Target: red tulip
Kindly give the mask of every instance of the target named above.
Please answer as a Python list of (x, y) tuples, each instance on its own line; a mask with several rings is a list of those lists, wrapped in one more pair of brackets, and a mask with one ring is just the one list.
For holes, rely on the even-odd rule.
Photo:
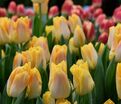
[(5, 8), (0, 8), (0, 17), (4, 17), (8, 14), (7, 13)]
[(106, 44), (108, 39), (108, 33), (106, 32), (104, 32), (99, 36), (98, 41), (103, 43)]
[(98, 7), (100, 7), (102, 4), (102, 0), (92, 0), (92, 2), (93, 6)]
[(29, 17), (34, 16), (34, 11), (31, 9), (26, 9), (25, 14), (27, 16), (31, 16)]
[(88, 41), (90, 41), (94, 40), (95, 36), (95, 31), (93, 23), (89, 21), (84, 21), (83, 26), (84, 32)]
[(52, 6), (49, 11), (49, 18), (51, 18), (59, 14), (59, 10), (58, 6)]
[(62, 7), (62, 14), (65, 14), (70, 15), (73, 5), (73, 1), (71, 0), (65, 0), (65, 1)]
[(21, 16), (25, 15), (25, 8), (23, 4), (19, 4), (17, 7), (17, 13), (20, 17)]
[(93, 15), (94, 18), (97, 18), (101, 13), (102, 15), (103, 11), (101, 8), (100, 8), (96, 9), (96, 10)]
[(121, 22), (121, 11), (117, 11), (113, 17), (114, 21), (117, 22)]
[(106, 15), (104, 14), (100, 14), (96, 19), (96, 25), (100, 25), (102, 22), (106, 17)]
[(17, 7), (15, 2), (13, 1), (11, 1), (8, 7), (8, 12), (14, 14), (16, 13), (16, 9)]

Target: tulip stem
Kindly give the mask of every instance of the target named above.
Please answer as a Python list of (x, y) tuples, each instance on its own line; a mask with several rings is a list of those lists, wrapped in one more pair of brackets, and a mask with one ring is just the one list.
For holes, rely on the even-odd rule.
[(42, 28), (43, 30), (42, 23), (43, 25), (42, 17), (41, 4), (39, 4), (39, 13), (40, 23), (40, 27), (37, 28), (41, 28), (40, 29), (39, 33), (40, 31), (39, 35), (42, 35)]

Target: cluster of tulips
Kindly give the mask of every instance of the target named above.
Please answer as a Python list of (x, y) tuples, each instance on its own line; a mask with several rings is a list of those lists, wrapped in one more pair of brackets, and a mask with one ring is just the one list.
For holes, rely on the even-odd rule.
[[(28, 17), (21, 17), (14, 21), (5, 17), (0, 18), (0, 72), (0, 104), (120, 104), (121, 102), (121, 24), (119, 23), (116, 25), (110, 25), (106, 30), (100, 29), (95, 27), (100, 19), (99, 20), (92, 18), (96, 21), (90, 22), (92, 21), (88, 18), (85, 19), (73, 12), (72, 14), (60, 16), (51, 17), (51, 19), (46, 19), (48, 8), (48, 0), (32, 0), (35, 11), (35, 16), (32, 28), (31, 30), (30, 21)], [(115, 15), (117, 15), (120, 9), (120, 7), (115, 11)], [(66, 0), (65, 2), (70, 2), (70, 0)], [(97, 2), (95, 5), (100, 6)], [(100, 30), (100, 33), (96, 32)]]

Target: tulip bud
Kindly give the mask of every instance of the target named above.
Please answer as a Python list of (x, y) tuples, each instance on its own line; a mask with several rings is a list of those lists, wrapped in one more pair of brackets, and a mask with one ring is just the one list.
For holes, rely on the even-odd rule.
[(84, 32), (88, 41), (93, 41), (95, 37), (95, 29), (93, 24), (91, 23), (93, 22), (88, 21), (84, 21), (83, 26)]
[(46, 26), (45, 29), (46, 34), (48, 37), (48, 34), (52, 32), (54, 28), (54, 26), (52, 25), (50, 26)]
[(42, 15), (46, 15), (48, 12), (48, 4), (49, 0), (45, 0), (42, 4), (41, 2), (41, 13)]
[(55, 45), (53, 48), (50, 59), (50, 66), (52, 62), (56, 64), (58, 64), (63, 61), (66, 61), (67, 51), (67, 46), (65, 45), (60, 46), (62, 45)]
[(15, 14), (16, 12), (17, 7), (15, 1), (11, 1), (8, 7), (8, 12), (12, 14)]
[(85, 45), (82, 47), (81, 48), (82, 58), (83, 56), (84, 61), (87, 61), (90, 68), (93, 69), (95, 68), (97, 64), (98, 56), (96, 51), (95, 48), (94, 48), (92, 43), (88, 43), (90, 44)]
[(30, 0), (34, 3), (42, 3), (46, 0)]
[(15, 22), (17, 21), (18, 17), (19, 16), (15, 15), (10, 18)]
[(121, 99), (121, 63), (119, 63), (117, 64), (116, 73), (116, 87), (118, 98)]
[[(101, 56), (102, 56), (102, 55), (104, 51), (105, 45), (102, 43), (100, 43), (100, 48), (99, 46), (98, 55)], [(98, 45), (99, 43), (95, 44)]]
[(25, 15), (30, 17), (34, 16), (34, 13), (32, 9), (27, 9), (26, 8)]
[(96, 25), (99, 25), (100, 26), (102, 22), (106, 17), (106, 15), (104, 14), (100, 14), (96, 19)]
[(85, 40), (85, 35), (82, 28), (78, 25), (77, 25), (74, 31), (74, 39), (73, 37), (74, 41), (74, 45), (78, 47), (82, 46), (83, 45), (84, 45), (86, 38)]
[(49, 17), (50, 18), (57, 16), (59, 14), (59, 10), (58, 6), (52, 6), (49, 11), (49, 15), (48, 13)]
[(106, 44), (108, 40), (108, 33), (106, 32), (104, 32), (99, 36), (98, 41), (103, 43)]
[(58, 99), (56, 102), (56, 104), (71, 104), (68, 100), (64, 99)]
[(43, 103), (46, 104), (55, 104), (55, 100), (52, 96), (50, 92), (51, 91), (48, 91), (44, 93), (43, 96)]
[(7, 12), (5, 8), (0, 8), (0, 17), (5, 17), (7, 14)]
[(72, 33), (74, 33), (74, 31), (77, 25), (80, 25), (78, 26), (82, 27), (82, 24), (80, 19), (79, 16), (75, 15), (77, 14), (72, 14), (72, 16), (69, 16), (69, 22), (68, 20), (70, 28)]
[(30, 78), (27, 88), (27, 93), (26, 94), (28, 98), (33, 99), (31, 98), (35, 98), (39, 96), (40, 96), (42, 88), (42, 82), (40, 74), (38, 70), (39, 69), (34, 68), (30, 70)]
[(37, 3), (33, 3), (33, 8), (35, 13), (39, 13), (39, 4)]
[(73, 1), (71, 0), (65, 0), (65, 1), (62, 6), (62, 11), (61, 9), (62, 13), (63, 14), (70, 15), (71, 10), (73, 5)]
[(10, 75), (8, 80), (7, 83), (7, 92), (8, 96), (17, 97), (24, 91), (27, 86), (29, 82), (30, 74), (29, 76), (29, 71), (27, 70), (30, 70), (30, 65), (28, 64), (23, 65), (25, 66), (18, 67), (14, 69)]
[(109, 99), (103, 104), (116, 104), (110, 99)]
[(78, 94), (82, 96), (87, 94), (87, 93), (91, 92), (94, 87), (94, 82), (89, 72), (88, 66), (87, 62), (85, 62), (82, 60), (78, 60), (76, 64), (77, 65), (73, 65), (70, 70), (73, 76), (73, 81), (75, 89)]
[(92, 5), (95, 7), (101, 7), (102, 3), (102, 0), (92, 0)]
[(47, 38), (43, 37), (40, 37), (38, 38), (34, 36), (33, 38), (32, 36), (32, 39), (29, 44), (29, 47), (33, 47), (40, 46), (42, 49), (43, 47), (44, 55), (46, 58), (47, 63), (48, 62), (50, 58), (50, 54), (48, 45)]
[(19, 4), (17, 7), (17, 15), (22, 16), (26, 15), (25, 14), (25, 8), (23, 4)]
[(79, 50), (77, 46), (76, 48), (74, 44), (74, 39), (72, 37), (69, 41), (69, 49), (71, 54), (74, 53), (79, 54)]
[(103, 11), (101, 8), (100, 8), (96, 9), (96, 10), (93, 15), (94, 18), (97, 18), (101, 13), (102, 15)]
[(70, 86), (67, 74), (67, 67), (64, 67), (66, 63), (67, 62), (63, 61), (61, 62), (57, 65), (53, 63), (51, 63), (50, 71), (49, 86), (48, 84), (49, 88), (49, 89), (51, 93), (53, 98), (60, 99), (67, 98), (69, 96), (70, 92)]

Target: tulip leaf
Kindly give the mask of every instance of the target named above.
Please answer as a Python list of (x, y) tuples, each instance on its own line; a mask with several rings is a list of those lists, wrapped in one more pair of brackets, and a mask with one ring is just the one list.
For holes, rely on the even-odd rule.
[(12, 98), (7, 95), (6, 89), (6, 85), (5, 85), (2, 95), (1, 99), (2, 97), (1, 101), (2, 99), (2, 104), (11, 104), (12, 100)]
[(115, 85), (116, 81), (115, 83), (116, 78), (115, 80), (116, 74), (116, 65), (115, 58), (113, 58), (113, 59), (110, 63), (107, 69), (105, 79), (105, 83), (106, 93), (107, 97), (106, 95), (107, 98), (111, 98), (112, 100), (116, 102), (117, 98), (116, 89), (116, 83)]
[(2, 104), (2, 96), (0, 92), (0, 104)]
[(104, 93), (104, 70), (102, 62), (100, 57), (99, 56), (98, 61), (96, 67), (97, 68), (93, 71), (95, 71), (94, 74), (94, 78), (95, 86), (93, 94), (94, 93), (95, 93), (95, 97), (96, 101), (95, 100), (96, 104), (103, 104), (103, 103), (105, 99), (103, 98), (105, 98)]
[(42, 97), (38, 97), (36, 103), (37, 104), (44, 104), (41, 98)]

